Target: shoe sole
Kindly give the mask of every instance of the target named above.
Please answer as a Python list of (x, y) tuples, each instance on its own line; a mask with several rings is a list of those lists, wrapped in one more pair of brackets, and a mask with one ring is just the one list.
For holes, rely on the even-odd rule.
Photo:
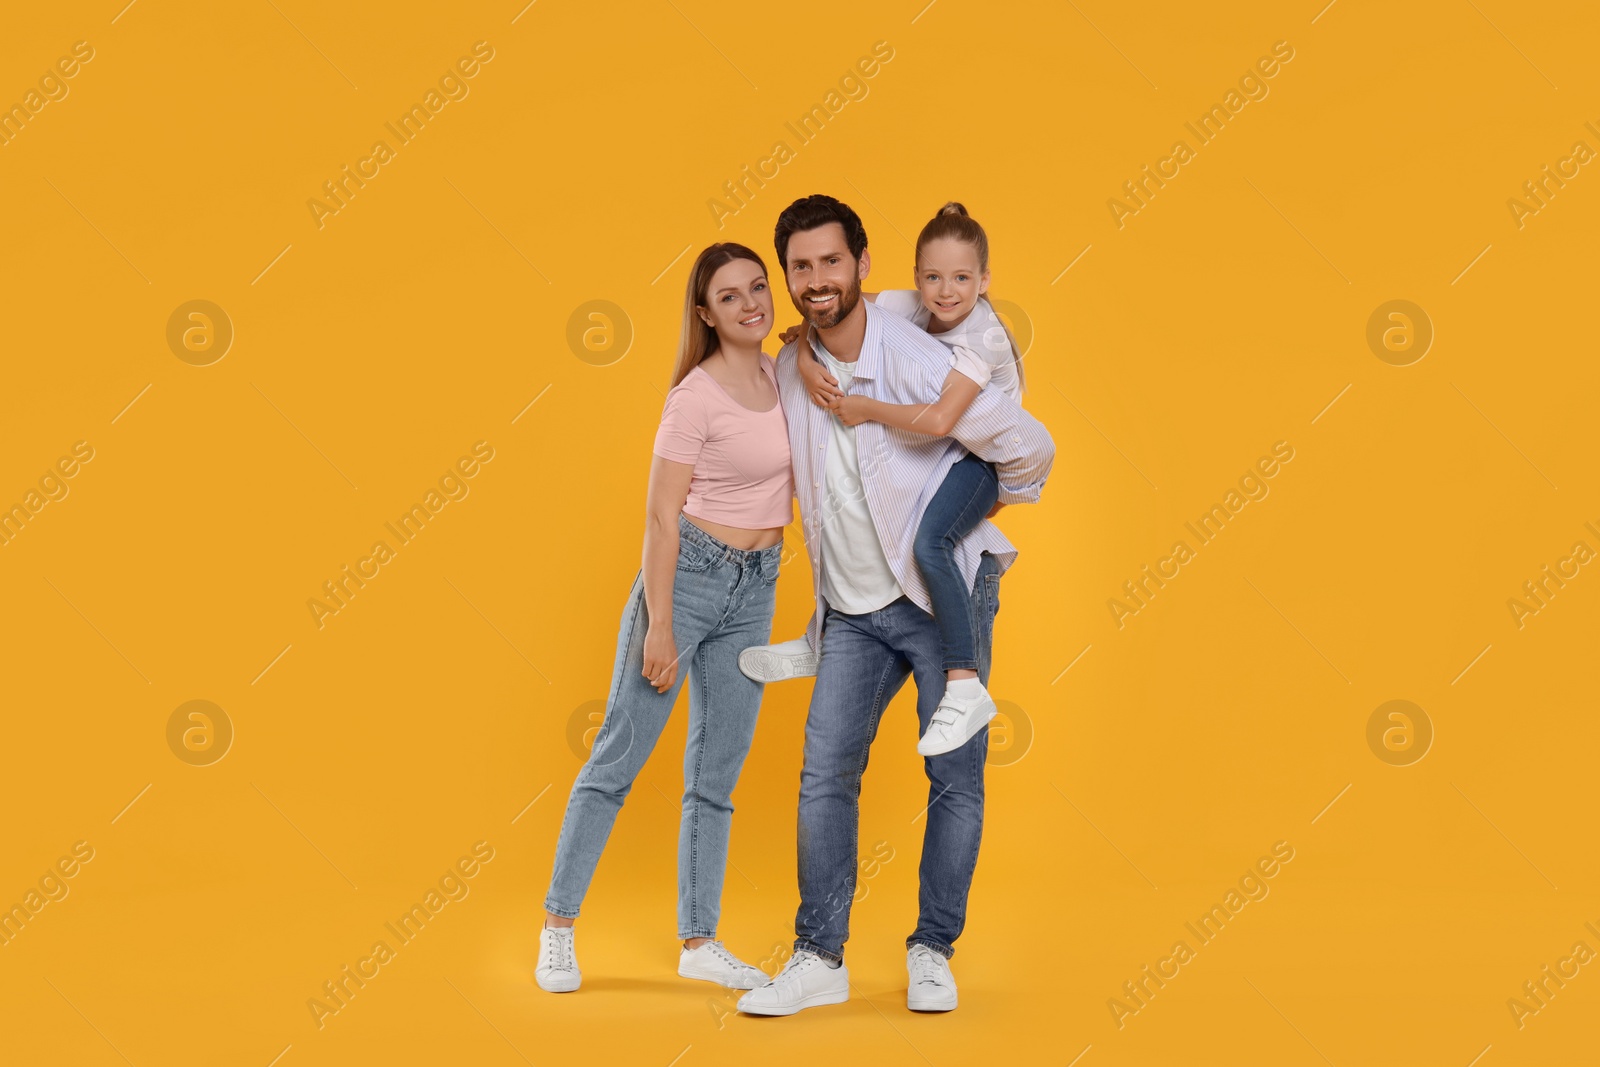
[(581, 987), (581, 977), (569, 983), (565, 981), (547, 984), (536, 977), (536, 984), (544, 991), (552, 993), (564, 993), (576, 991)]
[(848, 1000), (849, 994), (847, 990), (821, 992), (812, 994), (793, 1004), (768, 1007), (745, 1007), (741, 1004), (736, 1010), (745, 1014), (768, 1016), (791, 1016), (806, 1008), (844, 1003)]
[(791, 657), (781, 656), (764, 650), (748, 649), (740, 653), (738, 665), (742, 673), (752, 680), (764, 683), (770, 683), (802, 677), (814, 677), (817, 672), (819, 657), (816, 653)]
[(707, 973), (697, 973), (680, 967), (677, 972), (680, 977), (711, 982), (725, 988), (747, 991), (765, 984), (768, 977), (764, 973), (759, 981), (751, 980), (752, 984), (729, 984), (725, 982), (718, 976)]
[(918, 753), (925, 756), (933, 756), (945, 754), (961, 748), (996, 717), (997, 708), (989, 711), (986, 717), (962, 739), (954, 743), (945, 743), (925, 749), (923, 741), (919, 741), (917, 748)]
[(946, 1001), (942, 999), (937, 1001), (926, 999), (918, 1001), (914, 1001), (908, 996), (907, 1004), (908, 1010), (922, 1012), (947, 1012), (953, 1010), (957, 1007), (957, 997), (953, 995)]

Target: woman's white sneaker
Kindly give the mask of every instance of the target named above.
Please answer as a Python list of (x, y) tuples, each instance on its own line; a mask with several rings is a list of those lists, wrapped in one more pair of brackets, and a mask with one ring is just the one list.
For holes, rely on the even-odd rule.
[(810, 951), (800, 951), (791, 956), (781, 971), (768, 983), (746, 993), (738, 1002), (738, 1011), (749, 1014), (771, 1016), (788, 1016), (806, 1008), (846, 1002), (849, 995), (848, 971), (842, 961), (837, 968), (831, 967), (820, 957)]
[(569, 992), (577, 990), (581, 983), (581, 972), (576, 961), (574, 943), (575, 927), (558, 928), (544, 927), (541, 931), (539, 958), (535, 973), (536, 982), (540, 988), (548, 992)]
[(705, 942), (695, 949), (684, 948), (680, 955), (678, 974), (683, 977), (709, 981), (731, 989), (750, 990), (767, 983), (768, 976), (759, 969), (740, 960), (724, 947), (721, 941), (714, 940)]
[(755, 681), (766, 683), (816, 675), (820, 658), (819, 654), (811, 651), (808, 639), (802, 637), (780, 643), (750, 647), (741, 652), (738, 659), (739, 668), (746, 676)]
[(907, 1008), (913, 1011), (940, 1012), (954, 1010), (957, 1006), (957, 990), (946, 957), (923, 944), (916, 944), (909, 949), (907, 960), (908, 977)]

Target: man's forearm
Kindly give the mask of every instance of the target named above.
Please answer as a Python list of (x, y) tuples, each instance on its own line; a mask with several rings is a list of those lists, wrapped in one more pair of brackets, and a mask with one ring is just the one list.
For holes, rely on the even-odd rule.
[(1052, 468), (1055, 453), (1053, 441), (1040, 424), (1038, 430), (1043, 440), (1034, 444), (1019, 458), (1006, 465), (996, 464), (999, 486), (997, 498), (1000, 504), (1038, 503), (1045, 482)]
[(985, 390), (952, 429), (951, 435), (975, 455), (995, 464), (999, 484), (998, 501), (1005, 504), (1035, 503), (1039, 500), (1043, 485), (1052, 469), (1055, 452), (1054, 443), (1045, 427), (1008, 397)]
[(1012, 489), (1002, 483), (999, 488), (997, 500), (1001, 504), (1018, 504), (1035, 503), (1039, 500), (1043, 483), (1041, 482), (1024, 489)]

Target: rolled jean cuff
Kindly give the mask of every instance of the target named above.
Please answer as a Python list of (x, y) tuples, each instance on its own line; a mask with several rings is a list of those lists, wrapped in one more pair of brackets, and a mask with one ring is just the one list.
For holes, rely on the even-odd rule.
[(560, 907), (547, 899), (544, 904), (545, 910), (549, 913), (563, 918), (572, 919), (579, 917), (579, 910)]
[(812, 942), (802, 938), (797, 938), (794, 943), (793, 950), (796, 954), (802, 951), (808, 951), (831, 963), (842, 963), (842, 954), (834, 953)]
[(915, 945), (923, 945), (936, 952), (948, 959), (954, 956), (954, 946), (945, 945), (929, 939), (913, 936), (908, 938), (906, 943), (908, 950)]
[(716, 940), (716, 934), (715, 930), (710, 930), (701, 929), (688, 932), (680, 931), (678, 935), (680, 940), (687, 940), (695, 938), (705, 938), (711, 940)]
[(970, 659), (944, 660), (941, 665), (941, 669), (945, 671), (958, 670), (970, 670), (976, 672), (978, 669), (978, 664), (976, 658)]

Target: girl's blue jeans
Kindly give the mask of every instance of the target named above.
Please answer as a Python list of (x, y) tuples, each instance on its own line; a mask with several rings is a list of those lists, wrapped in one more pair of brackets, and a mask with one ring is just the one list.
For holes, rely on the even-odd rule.
[(942, 670), (978, 670), (977, 632), (978, 623), (973, 614), (971, 596), (956, 561), (955, 546), (985, 518), (998, 500), (998, 479), (993, 465), (970, 453), (951, 467), (925, 511), (913, 543), (913, 555), (922, 571), (940, 636)]

